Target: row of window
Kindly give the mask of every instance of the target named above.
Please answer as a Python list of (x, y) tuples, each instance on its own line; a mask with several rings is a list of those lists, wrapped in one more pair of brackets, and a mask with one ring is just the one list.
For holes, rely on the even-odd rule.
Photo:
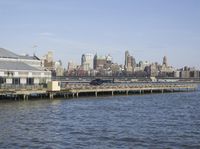
[[(34, 78), (26, 78), (26, 84), (29, 85), (33, 85), (34, 83)], [(17, 85), (21, 84), (20, 83), (20, 78), (12, 78), (12, 84)], [(6, 78), (4, 78), (0, 77), (0, 84), (5, 84), (6, 82)]]

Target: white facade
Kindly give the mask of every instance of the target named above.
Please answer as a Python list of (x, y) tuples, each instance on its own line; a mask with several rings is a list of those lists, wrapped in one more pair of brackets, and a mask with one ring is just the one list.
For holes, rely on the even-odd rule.
[(24, 84), (24, 86), (27, 82), (26, 78), (20, 78), (20, 84)]
[(39, 64), (41, 64), (40, 59), (34, 56), (20, 56), (9, 51), (4, 49), (0, 48), (0, 84), (14, 84), (21, 85), (19, 84), (26, 85), (35, 85), (41, 83), (46, 83), (51, 80), (51, 72), (49, 71), (45, 71), (44, 68)]
[(93, 69), (93, 63), (94, 55), (89, 53), (85, 54), (82, 55), (81, 63), (83, 67), (83, 70), (88, 71), (91, 69)]
[(77, 64), (72, 61), (70, 61), (69, 63), (68, 61), (68, 66), (67, 70), (70, 71), (71, 71), (77, 68)]

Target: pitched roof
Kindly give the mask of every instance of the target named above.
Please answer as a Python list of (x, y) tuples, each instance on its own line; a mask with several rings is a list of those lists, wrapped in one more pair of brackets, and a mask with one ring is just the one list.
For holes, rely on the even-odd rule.
[(35, 56), (24, 55), (26, 56), (20, 55), (18, 55), (6, 49), (2, 48), (0, 48), (0, 58), (7, 58), (22, 59), (26, 59), (35, 60), (39, 60), (39, 58), (38, 57), (34, 55)]
[(0, 48), (0, 57), (5, 58), (18, 58), (18, 55), (12, 52), (2, 48)]
[(0, 69), (13, 70), (24, 70), (28, 71), (26, 70), (33, 71), (42, 71), (38, 69), (22, 62), (18, 62), (6, 61), (0, 61)]
[(26, 56), (20, 55), (19, 54), (18, 58), (23, 59), (38, 60), (40, 60), (38, 57), (34, 56), (24, 55)]

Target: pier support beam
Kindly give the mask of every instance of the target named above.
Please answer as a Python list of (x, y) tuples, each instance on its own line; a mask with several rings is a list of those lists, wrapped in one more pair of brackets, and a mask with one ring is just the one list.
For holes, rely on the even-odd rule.
[(24, 94), (23, 97), (24, 100), (28, 100), (28, 95)]
[(54, 94), (53, 93), (49, 93), (49, 98), (52, 99), (54, 98)]
[(79, 97), (79, 93), (77, 91), (76, 95), (77, 99)]
[(112, 91), (112, 96), (114, 96), (114, 91)]
[(98, 92), (96, 90), (95, 94), (96, 98), (98, 96)]
[(127, 89), (126, 94), (127, 96), (129, 92), (129, 91)]
[(23, 99), (26, 100), (26, 95), (23, 95)]
[(69, 94), (67, 93), (65, 93), (64, 96), (64, 98), (69, 98)]

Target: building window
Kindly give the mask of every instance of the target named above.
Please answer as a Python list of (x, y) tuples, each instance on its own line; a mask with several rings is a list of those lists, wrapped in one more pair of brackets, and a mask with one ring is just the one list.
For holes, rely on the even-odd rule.
[(20, 78), (13, 78), (12, 80), (12, 84), (17, 85), (21, 84), (20, 83)]
[(4, 84), (6, 81), (6, 79), (2, 77), (0, 77), (0, 84)]
[(33, 85), (34, 83), (34, 78), (27, 78), (27, 85)]

